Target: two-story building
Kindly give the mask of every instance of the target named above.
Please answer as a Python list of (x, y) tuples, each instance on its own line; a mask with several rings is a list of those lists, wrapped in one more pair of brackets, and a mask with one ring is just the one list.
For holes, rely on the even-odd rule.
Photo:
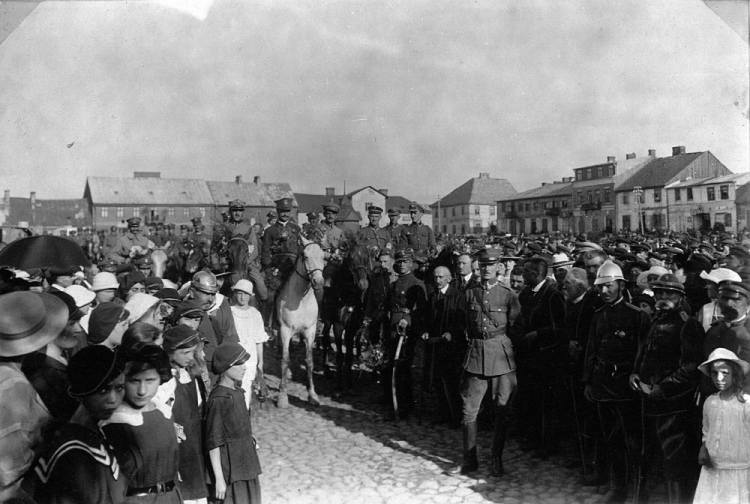
[(673, 182), (665, 186), (666, 212), (670, 230), (677, 231), (686, 231), (690, 229), (706, 230), (716, 227), (723, 227), (726, 232), (734, 232), (745, 226), (744, 222), (739, 222), (738, 215), (735, 204), (738, 187), (743, 185), (750, 181), (750, 173), (742, 173), (695, 179), (691, 178)]
[(567, 233), (571, 229), (572, 185), (572, 176), (552, 183), (544, 183), (540, 186), (517, 194), (509, 198), (498, 201), (498, 229), (513, 234), (525, 233), (530, 234), (557, 232)]
[[(621, 230), (636, 231), (642, 229), (646, 231), (664, 231), (673, 228), (669, 220), (669, 197), (664, 188), (670, 184), (691, 179), (705, 179), (733, 173), (708, 151), (692, 153), (686, 153), (684, 146), (673, 147), (672, 156), (653, 159), (627, 178), (614, 189), (617, 199), (617, 219)], [(685, 196), (687, 199), (687, 188), (685, 188)]]
[(507, 179), (490, 178), (489, 173), (480, 173), (478, 177), (471, 179), (431, 205), (433, 223), (436, 224), (435, 230), (447, 234), (483, 234), (498, 226), (497, 201), (505, 200), (517, 194), (516, 190)]

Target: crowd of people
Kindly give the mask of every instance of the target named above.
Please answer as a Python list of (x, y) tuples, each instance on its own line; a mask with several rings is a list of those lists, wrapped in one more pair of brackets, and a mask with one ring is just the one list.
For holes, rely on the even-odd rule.
[(379, 227), (384, 209), (369, 207), (368, 224), (350, 237), (335, 225), (338, 205), (325, 204), (321, 224), (316, 213), (302, 229), (290, 219), (291, 199), (278, 200), (274, 224), (258, 230), (243, 219), (244, 202), (231, 201), (224, 228), (230, 241), (239, 240), (247, 253), (246, 276), (235, 279), (233, 271), (199, 270), (182, 286), (153, 275), (152, 261), (133, 253), (141, 241), (140, 222), (134, 219), (98, 267), (57, 267), (28, 271), (0, 268), (0, 445), (0, 500), (14, 502), (260, 502), (259, 469), (249, 411), (263, 398), (263, 349), (274, 321), (261, 308), (290, 272), (300, 248), (299, 235), (316, 240), (325, 252), (327, 292), (336, 286), (328, 281), (353, 239), (365, 246), (371, 259), (368, 287), (357, 308), (362, 310), (361, 336), (384, 356), (377, 366), (383, 387), (383, 400), (393, 419), (407, 418), (419, 407), (411, 382), (417, 345), (424, 345), (424, 383), (435, 391), (437, 419), (463, 431), (462, 461), (447, 472), (472, 475), (481, 465), (476, 434), (484, 422), (493, 425), (488, 461), (492, 476), (504, 476), (503, 450), (511, 434), (523, 448), (544, 459), (568, 442), (575, 447), (581, 485), (608, 485), (603, 503), (645, 498), (647, 475), (660, 474), (671, 502), (745, 502), (750, 496), (750, 452), (742, 441), (749, 426), (745, 377), (750, 366), (750, 240), (728, 234), (653, 236), (607, 234), (594, 241), (582, 236), (556, 234), (537, 237), (437, 238), (421, 221), (422, 207), (410, 206), (411, 226), (398, 226), (399, 209), (388, 209), (389, 226)]

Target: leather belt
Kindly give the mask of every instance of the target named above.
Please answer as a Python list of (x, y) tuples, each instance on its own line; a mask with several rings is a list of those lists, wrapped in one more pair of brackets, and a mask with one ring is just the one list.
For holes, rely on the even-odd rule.
[(481, 340), (491, 339), (505, 335), (505, 331), (500, 329), (492, 331), (483, 331), (476, 335), (472, 335), (471, 339), (483, 339)]
[(147, 487), (133, 488), (129, 488), (127, 491), (126, 496), (143, 496), (153, 494), (162, 494), (167, 493), (174, 490), (175, 486), (174, 481), (167, 481), (169, 482), (159, 483), (155, 485)]

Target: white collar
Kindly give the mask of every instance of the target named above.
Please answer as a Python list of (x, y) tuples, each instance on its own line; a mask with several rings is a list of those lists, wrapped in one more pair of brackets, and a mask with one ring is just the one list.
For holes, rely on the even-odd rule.
[(535, 286), (532, 290), (535, 293), (539, 292), (539, 291), (546, 280), (546, 278), (543, 280)]
[(447, 283), (440, 291), (444, 296), (445, 294), (448, 289), (449, 285)]

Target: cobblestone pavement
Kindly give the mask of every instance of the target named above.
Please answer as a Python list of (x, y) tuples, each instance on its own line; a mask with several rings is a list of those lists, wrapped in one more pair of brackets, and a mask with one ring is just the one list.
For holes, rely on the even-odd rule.
[[(600, 497), (598, 489), (576, 485), (577, 470), (569, 467), (574, 449), (542, 461), (519, 449), (513, 438), (509, 441), (504, 458), (506, 473), (502, 478), (491, 478), (488, 465), (491, 431), (479, 432), (480, 469), (473, 477), (444, 475), (443, 471), (455, 464), (461, 457), (461, 430), (435, 424), (430, 415), (425, 415), (421, 426), (416, 417), (396, 422), (386, 420), (386, 409), (376, 403), (380, 398), (380, 388), (369, 373), (355, 374), (355, 392), (344, 395), (335, 393), (335, 380), (316, 373), (315, 386), (321, 400), (320, 406), (309, 406), (303, 380), (303, 346), (292, 342), (292, 363), (294, 382), (289, 385), (290, 407), (285, 410), (278, 409), (271, 400), (258, 409), (254, 422), (254, 432), (259, 444), (259, 454), (263, 470), (261, 482), (264, 503), (274, 504), (290, 503), (460, 503), (592, 503)], [(266, 349), (266, 375), (273, 399), (278, 387), (278, 362), (273, 349)], [(321, 368), (322, 364), (316, 357), (316, 365)]]

